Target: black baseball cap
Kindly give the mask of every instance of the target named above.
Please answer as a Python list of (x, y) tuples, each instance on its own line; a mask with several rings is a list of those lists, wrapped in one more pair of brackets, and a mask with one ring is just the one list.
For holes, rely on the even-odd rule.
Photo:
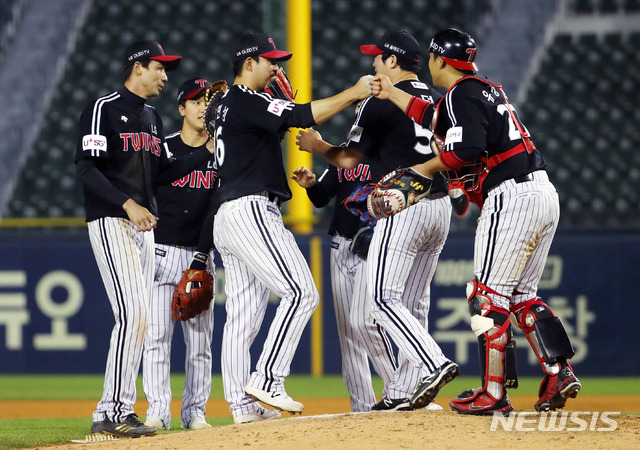
[(412, 35), (405, 31), (390, 31), (383, 34), (379, 39), (376, 44), (366, 45), (361, 45), (360, 49), (363, 54), (373, 56), (385, 53), (395, 54), (398, 58), (413, 61), (419, 61), (421, 52), (420, 47), (417, 41)]
[(206, 79), (202, 78), (193, 78), (184, 82), (180, 87), (178, 91), (177, 98), (177, 102), (179, 103), (184, 100), (194, 99), (200, 96), (203, 92), (210, 84)]
[(172, 71), (178, 68), (183, 57), (175, 55), (166, 55), (162, 47), (158, 42), (150, 40), (142, 40), (134, 43), (129, 46), (124, 53), (123, 60), (123, 64), (125, 69), (133, 64), (137, 61), (148, 59), (155, 60), (163, 63), (166, 71)]
[(265, 34), (253, 31), (245, 31), (232, 48), (232, 53), (231, 57), (232, 61), (244, 60), (248, 57), (262, 56), (262, 57), (278, 61), (286, 61), (292, 57), (292, 53), (286, 51), (278, 50), (272, 38)]

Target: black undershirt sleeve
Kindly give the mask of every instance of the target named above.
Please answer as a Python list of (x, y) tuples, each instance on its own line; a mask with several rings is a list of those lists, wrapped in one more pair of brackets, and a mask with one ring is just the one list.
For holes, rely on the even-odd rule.
[(116, 188), (104, 175), (97, 167), (93, 159), (82, 159), (77, 162), (76, 171), (78, 179), (83, 182), (86, 188), (99, 195), (107, 201), (115, 205), (121, 206), (130, 198)]

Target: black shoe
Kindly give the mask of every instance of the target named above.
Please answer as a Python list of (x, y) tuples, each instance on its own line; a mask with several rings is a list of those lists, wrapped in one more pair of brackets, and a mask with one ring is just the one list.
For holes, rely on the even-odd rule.
[(453, 362), (449, 361), (443, 365), (430, 375), (422, 379), (421, 383), (411, 398), (410, 405), (413, 409), (419, 409), (425, 407), (435, 399), (440, 389), (459, 375), (459, 366)]
[(391, 399), (385, 396), (384, 396), (381, 401), (377, 403), (372, 407), (372, 411), (409, 411), (413, 410), (409, 404), (409, 398), (399, 399)]
[(103, 428), (104, 422), (102, 421), (98, 421), (100, 422), (93, 422), (91, 428), (91, 434), (103, 434)]
[(156, 434), (158, 430), (157, 428), (147, 426), (138, 420), (137, 415), (132, 413), (125, 418), (122, 423), (115, 423), (105, 417), (102, 427), (102, 433), (123, 437), (136, 438), (142, 436), (147, 436)]

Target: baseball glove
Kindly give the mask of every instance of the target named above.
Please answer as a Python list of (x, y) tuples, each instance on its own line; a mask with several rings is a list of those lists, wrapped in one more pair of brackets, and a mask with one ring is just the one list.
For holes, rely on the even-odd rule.
[(427, 196), (430, 192), (432, 185), (432, 179), (421, 174), (412, 168), (403, 168), (394, 171), (386, 175), (378, 182), (373, 190), (369, 195), (367, 199), (367, 209), (376, 219), (387, 218), (400, 212)]
[(294, 102), (297, 92), (294, 95), (291, 84), (285, 72), (282, 68), (278, 68), (277, 74), (276, 75), (269, 84), (265, 87), (264, 91), (269, 94), (273, 97), (279, 99), (285, 100), (290, 102)]
[(205, 92), (205, 101), (206, 105), (203, 117), (204, 121), (204, 127), (212, 141), (215, 139), (215, 128), (216, 110), (217, 110), (221, 99), (228, 89), (226, 81), (221, 79), (214, 82), (209, 86)]
[(214, 280), (212, 275), (206, 270), (199, 270), (187, 269), (183, 274), (180, 281), (174, 291), (172, 303), (172, 319), (177, 320), (184, 321), (196, 316), (209, 308), (214, 295)]

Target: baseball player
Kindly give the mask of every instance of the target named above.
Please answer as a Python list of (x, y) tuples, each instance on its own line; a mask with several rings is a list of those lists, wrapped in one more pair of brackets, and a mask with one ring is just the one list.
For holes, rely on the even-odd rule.
[(137, 41), (126, 49), (123, 59), (125, 79), (123, 88), (90, 103), (81, 115), (75, 159), (78, 179), (82, 182), (90, 242), (114, 314), (115, 324), (112, 331), (106, 367), (103, 394), (93, 415), (92, 433), (102, 433), (130, 437), (155, 434), (158, 429), (142, 424), (132, 409), (136, 399), (136, 382), (148, 320), (148, 310), (154, 271), (154, 237), (151, 231), (156, 227), (158, 215), (154, 191), (158, 183), (177, 179), (211, 156), (206, 147), (182, 160), (171, 163), (165, 150), (162, 122), (156, 110), (145, 103), (147, 99), (158, 95), (167, 81), (166, 71), (176, 70), (181, 61), (181, 56), (167, 55), (156, 41)]
[(472, 329), (478, 338), (481, 356), (482, 386), (462, 393), (450, 402), (451, 408), (459, 413), (480, 415), (509, 412), (513, 409), (505, 390), (505, 350), (512, 340), (510, 314), (514, 315), (538, 358), (545, 374), (535, 406), (536, 411), (553, 410), (564, 407), (567, 398), (576, 396), (581, 387), (568, 361), (575, 353), (561, 321), (537, 295), (537, 288), (559, 219), (559, 205), (558, 196), (545, 171), (546, 164), (500, 85), (477, 73), (475, 59), (477, 47), (471, 35), (455, 29), (446, 29), (435, 34), (429, 46), (429, 69), (435, 85), (447, 89), (444, 98), (436, 104), (398, 92), (383, 76), (376, 83), (374, 92), (380, 98), (388, 98), (415, 120), (434, 129), (433, 142), (440, 156), (412, 167), (429, 178), (442, 171), (451, 178), (452, 198), (461, 213), (465, 211), (470, 199), (482, 208), (475, 236), (474, 253), (475, 278), (467, 287)]
[[(435, 397), (440, 388), (458, 374), (458, 366), (445, 357), (440, 348), (427, 331), (427, 316), (430, 300), (430, 282), (449, 230), (451, 207), (444, 178), (440, 176), (435, 179), (431, 194), (419, 202), (417, 206), (388, 219), (379, 220), (375, 226), (366, 264), (367, 290), (355, 296), (352, 312), (352, 324), (364, 323), (362, 318), (369, 314), (387, 331), (399, 349), (399, 366), (388, 388), (388, 395), (373, 407), (374, 410), (407, 410), (426, 407)], [(301, 131), (298, 136), (298, 144), (302, 150), (320, 154), (331, 163), (341, 167), (349, 168), (366, 157), (371, 165), (374, 179), (378, 179), (387, 172), (434, 157), (428, 144), (430, 132), (409, 119), (390, 103), (371, 97), (363, 102), (344, 146), (337, 147), (323, 141), (316, 131)], [(441, 97), (436, 91), (418, 79), (420, 48), (415, 38), (405, 31), (391, 31), (383, 34), (375, 45), (360, 46), (362, 53), (375, 57), (373, 66), (377, 74), (387, 75), (398, 89), (431, 102), (437, 101)], [(424, 375), (420, 397), (412, 399), (417, 382)], [(372, 339), (367, 339), (368, 333), (362, 332), (368, 351)]]
[[(302, 333), (319, 299), (308, 265), (296, 243), (294, 236), (283, 225), (279, 206), (291, 197), (281, 153), (279, 132), (293, 126), (307, 127), (326, 120), (354, 102), (370, 95), (370, 77), (362, 77), (356, 85), (330, 98), (299, 104), (277, 99), (262, 91), (276, 74), (278, 61), (286, 61), (293, 55), (289, 52), (278, 50), (270, 36), (248, 30), (232, 47), (233, 84), (220, 101), (215, 119), (216, 137), (216, 157), (219, 178), (216, 196), (221, 203), (215, 218), (214, 243), (224, 262), (227, 319), (223, 334), (222, 371), (225, 394), (234, 418), (252, 413), (259, 420), (271, 418), (260, 413), (256, 399), (277, 409), (295, 413), (302, 412), (304, 406), (290, 397), (285, 390), (284, 381)], [(259, 330), (266, 309), (269, 290), (281, 298), (255, 370), (250, 376), (250, 346)]]
[[(206, 217), (217, 174), (213, 155), (189, 174), (171, 183), (159, 185), (156, 191), (159, 217), (158, 226), (154, 229), (156, 269), (151, 295), (149, 324), (143, 350), (143, 387), (149, 404), (145, 424), (160, 429), (169, 429), (171, 417), (170, 354), (175, 321), (171, 318), (171, 306), (174, 289), (196, 254), (200, 232)], [(186, 349), (185, 368), (186, 376), (182, 399), (181, 418), (183, 428), (198, 429), (210, 427), (205, 418), (205, 406), (211, 390), (212, 357), (211, 348), (213, 325), (213, 307), (181, 323)], [(209, 83), (203, 78), (195, 78), (184, 81), (177, 93), (178, 111), (183, 118), (182, 130), (167, 137), (165, 144), (169, 154), (177, 158), (189, 155), (207, 145), (208, 136), (203, 127), (203, 115), (205, 107), (204, 92)], [(213, 251), (210, 247), (207, 253), (198, 253), (197, 258), (207, 261), (207, 270), (214, 275)], [(206, 229), (206, 233), (212, 240), (212, 229)]]
[[(317, 208), (325, 206), (335, 197), (333, 216), (328, 233), (332, 236), (330, 260), (332, 290), (338, 334), (342, 355), (342, 370), (344, 383), (350, 395), (352, 412), (370, 411), (377, 399), (373, 390), (367, 352), (360, 334), (360, 330), (356, 331), (351, 322), (351, 313), (355, 294), (366, 290), (366, 277), (364, 269), (367, 248), (353, 249), (359, 253), (352, 251), (354, 237), (361, 229), (363, 233), (370, 228), (360, 218), (345, 207), (344, 202), (352, 193), (371, 181), (370, 165), (363, 163), (353, 169), (347, 170), (330, 165), (316, 182), (316, 175), (304, 166), (295, 170), (292, 177), (300, 186), (305, 188), (309, 198)], [(373, 335), (371, 348), (376, 352), (369, 355), (375, 369), (385, 381), (385, 393), (396, 367), (395, 357), (385, 332), (367, 315), (369, 322), (360, 326)]]

